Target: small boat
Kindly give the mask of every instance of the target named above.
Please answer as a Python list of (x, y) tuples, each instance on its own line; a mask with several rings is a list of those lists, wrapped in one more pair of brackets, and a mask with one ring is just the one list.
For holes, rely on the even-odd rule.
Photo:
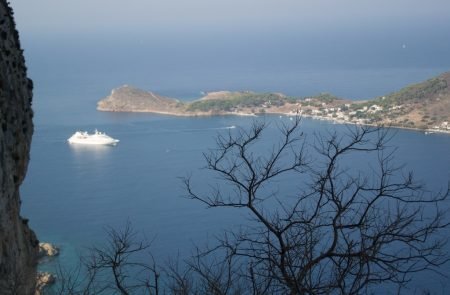
[(118, 140), (113, 138), (97, 130), (95, 130), (94, 134), (89, 134), (88, 132), (84, 131), (78, 131), (73, 134), (67, 141), (71, 144), (75, 144), (96, 145), (115, 145), (120, 141)]

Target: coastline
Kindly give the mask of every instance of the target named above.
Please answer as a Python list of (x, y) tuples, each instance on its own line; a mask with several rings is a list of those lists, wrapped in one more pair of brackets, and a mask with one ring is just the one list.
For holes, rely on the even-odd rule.
[[(331, 119), (328, 117), (324, 117), (308, 115), (304, 114), (303, 117), (308, 118), (315, 120), (328, 121), (334, 123), (332, 124), (337, 124), (346, 125), (344, 124), (352, 125), (371, 126), (375, 127), (380, 126), (384, 128), (391, 128), (407, 130), (423, 132), (427, 135), (429, 134), (440, 133), (450, 135), (450, 130), (434, 129), (425, 129), (410, 127), (402, 126), (391, 124), (383, 124), (377, 125), (379, 124), (363, 123), (356, 123), (351, 121), (339, 120)], [(284, 114), (287, 116), (293, 116), (295, 115), (289, 114)]]
[(429, 134), (435, 133), (450, 134), (450, 71), (419, 83), (409, 85), (395, 92), (368, 100), (351, 100), (340, 98), (328, 93), (321, 93), (315, 96), (304, 97), (288, 96), (281, 93), (259, 93), (251, 91), (223, 91), (207, 92), (204, 97), (191, 101), (182, 101), (139, 89), (126, 85), (113, 89), (111, 94), (97, 103), (97, 110), (115, 112), (145, 112), (172, 116), (193, 117), (218, 116), (256, 116), (264, 114), (276, 114), (290, 116), (301, 116), (319, 120), (326, 120), (338, 124), (355, 124), (371, 126), (388, 126), (403, 129), (420, 131)]
[[(202, 117), (225, 116), (235, 116), (258, 117), (264, 115), (277, 115), (289, 117), (301, 116), (302, 117), (311, 119), (316, 120), (332, 122), (333, 124), (350, 125), (373, 126), (373, 127), (380, 126), (387, 128), (392, 128), (422, 132), (426, 134), (437, 134), (435, 133), (450, 135), (450, 130), (432, 129), (425, 129), (410, 127), (402, 126), (391, 124), (382, 124), (380, 125), (368, 123), (358, 123), (350, 121), (340, 120), (324, 116), (301, 114), (291, 112), (287, 112), (279, 110), (274, 110), (266, 109), (264, 113), (238, 112), (227, 112), (223, 111), (219, 112), (195, 112), (191, 113), (187, 112), (176, 112), (152, 110), (145, 110), (127, 111), (130, 113), (148, 113), (171, 116), (180, 117)], [(125, 112), (121, 111), (108, 110), (97, 108), (98, 111), (109, 112)]]
[[(129, 110), (125, 111), (119, 110), (112, 110), (100, 108), (97, 108), (97, 111), (107, 112), (120, 113), (124, 112), (131, 113), (150, 113), (164, 115), (182, 117), (198, 117), (221, 116), (240, 116), (257, 117), (259, 114), (248, 112), (225, 112), (223, 111), (219, 112), (215, 111), (205, 112), (180, 112), (153, 110), (145, 110), (147, 109), (139, 110)], [(272, 113), (275, 114), (277, 113)]]

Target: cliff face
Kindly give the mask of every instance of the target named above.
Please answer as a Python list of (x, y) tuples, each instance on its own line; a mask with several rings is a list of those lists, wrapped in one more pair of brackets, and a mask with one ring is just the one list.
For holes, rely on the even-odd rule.
[(32, 94), (32, 81), (27, 78), (25, 63), (12, 16), (12, 12), (8, 5), (6, 0), (0, 0), (0, 294), (33, 294), (36, 277), (36, 260), (38, 248), (38, 242), (34, 234), (27, 225), (27, 220), (20, 217), (20, 204), (19, 187), (25, 176), (29, 159), (29, 152), (33, 130), (31, 102)]

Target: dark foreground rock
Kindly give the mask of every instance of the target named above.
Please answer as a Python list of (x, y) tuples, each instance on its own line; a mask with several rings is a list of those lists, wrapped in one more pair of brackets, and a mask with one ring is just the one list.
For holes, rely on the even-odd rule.
[(6, 0), (0, 0), (0, 294), (34, 294), (36, 278), (36, 271), (38, 248), (38, 242), (34, 233), (28, 226), (28, 221), (20, 216), (20, 202), (19, 188), (25, 176), (28, 164), (31, 139), (33, 131), (31, 102), (32, 96), (32, 81), (28, 79), (23, 55), (18, 36), (12, 16), (12, 12)]

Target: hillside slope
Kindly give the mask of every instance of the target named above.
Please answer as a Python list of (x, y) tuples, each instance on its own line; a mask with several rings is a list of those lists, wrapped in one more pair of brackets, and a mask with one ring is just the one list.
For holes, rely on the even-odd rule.
[(402, 127), (425, 129), (435, 128), (437, 126), (448, 125), (444, 122), (450, 122), (450, 71), (430, 79), (416, 84), (410, 85), (398, 91), (355, 106), (356, 110), (363, 108), (364, 106), (369, 107), (375, 105), (382, 109), (365, 116), (372, 119), (376, 122)]

